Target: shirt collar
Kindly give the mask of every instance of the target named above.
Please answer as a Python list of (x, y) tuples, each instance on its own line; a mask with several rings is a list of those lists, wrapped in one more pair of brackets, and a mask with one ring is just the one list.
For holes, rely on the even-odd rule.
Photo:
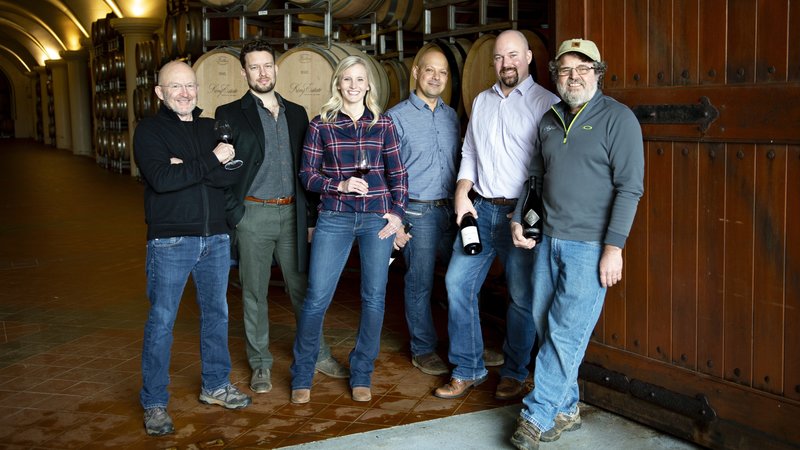
[[(409, 96), (410, 103), (418, 109), (423, 110), (428, 104), (423, 100), (416, 94), (416, 89)], [(441, 97), (437, 97), (436, 109), (444, 105), (444, 103)]]
[[(519, 92), (519, 94), (524, 96), (525, 93), (532, 88), (535, 84), (531, 75), (529, 74), (527, 78), (517, 85), (509, 94), (510, 95), (515, 92)], [(501, 86), (501, 82), (498, 80), (492, 87), (496, 93), (502, 97), (506, 97), (503, 93)]]

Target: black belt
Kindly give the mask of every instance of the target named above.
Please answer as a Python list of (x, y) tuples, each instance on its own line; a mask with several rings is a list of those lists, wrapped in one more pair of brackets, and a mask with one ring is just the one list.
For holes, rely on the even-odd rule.
[(480, 196), (480, 197), (494, 205), (509, 206), (515, 206), (517, 203), (518, 199), (498, 198), (488, 198)]
[(450, 205), (451, 201), (450, 199), (423, 200), (409, 199), (408, 201), (411, 203), (416, 203), (427, 204), (435, 206), (445, 206)]

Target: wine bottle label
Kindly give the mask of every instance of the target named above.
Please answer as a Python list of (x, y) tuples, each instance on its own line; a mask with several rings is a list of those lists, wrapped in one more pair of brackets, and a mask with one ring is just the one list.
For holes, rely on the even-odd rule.
[(474, 243), (479, 243), (479, 236), (477, 227), (473, 226), (462, 228), (461, 232), (461, 236), (463, 241), (464, 246)]
[(533, 225), (538, 221), (540, 220), (540, 216), (532, 209), (529, 209), (526, 214), (525, 213), (524, 219), (526, 223), (532, 226)]

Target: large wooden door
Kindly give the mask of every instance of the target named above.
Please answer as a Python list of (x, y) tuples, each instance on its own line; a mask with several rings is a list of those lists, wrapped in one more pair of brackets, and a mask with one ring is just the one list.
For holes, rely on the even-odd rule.
[(596, 41), (609, 67), (604, 82), (604, 92), (633, 108), (642, 118), (646, 164), (645, 190), (625, 252), (624, 282), (610, 290), (581, 371), (583, 399), (707, 446), (730, 448), (771, 448), (800, 447), (800, 0), (557, 0), (555, 4), (555, 41), (581, 36)]

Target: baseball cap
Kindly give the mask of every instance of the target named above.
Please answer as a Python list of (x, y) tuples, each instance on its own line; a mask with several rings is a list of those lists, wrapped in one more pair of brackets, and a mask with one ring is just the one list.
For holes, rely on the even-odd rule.
[(570, 52), (575, 52), (580, 53), (588, 57), (597, 62), (601, 62), (600, 52), (594, 42), (587, 40), (576, 38), (578, 39), (569, 39), (562, 42), (558, 49), (555, 59), (559, 58), (564, 54)]

